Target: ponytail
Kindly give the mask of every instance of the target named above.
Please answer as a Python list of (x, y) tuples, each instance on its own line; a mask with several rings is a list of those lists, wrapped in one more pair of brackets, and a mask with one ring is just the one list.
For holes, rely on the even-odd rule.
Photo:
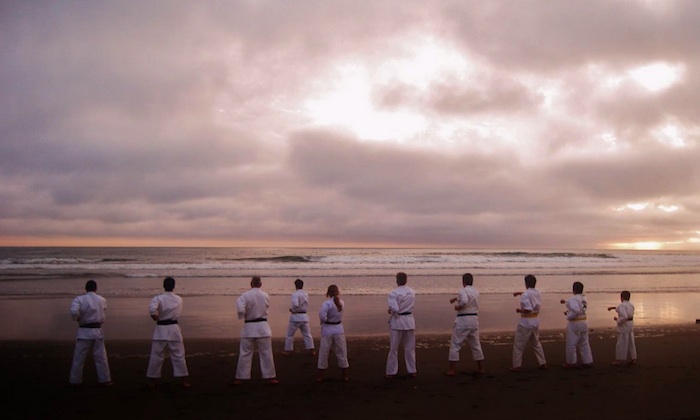
[(339, 290), (337, 286), (336, 285), (332, 285), (328, 287), (328, 288), (326, 296), (328, 297), (332, 297), (335, 304), (339, 312), (341, 312), (343, 308), (340, 301), (339, 294)]

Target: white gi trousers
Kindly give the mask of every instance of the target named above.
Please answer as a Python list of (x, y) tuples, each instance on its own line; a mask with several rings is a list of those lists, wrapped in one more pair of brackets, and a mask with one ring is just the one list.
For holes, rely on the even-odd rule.
[(404, 330), (390, 329), (390, 347), (386, 365), (386, 375), (396, 375), (398, 372), (398, 359), (399, 347), (403, 344), (404, 354), (404, 358), (407, 372), (413, 374), (417, 372), (416, 365), (415, 338), (414, 330)]
[(317, 368), (319, 369), (328, 369), (328, 361), (331, 348), (333, 348), (334, 353), (337, 360), (337, 364), (339, 368), (348, 368), (349, 366), (347, 355), (347, 349), (346, 340), (344, 334), (333, 334), (331, 335), (321, 336)]
[(290, 320), (288, 326), (287, 330), (287, 334), (285, 340), (284, 350), (289, 352), (293, 350), (294, 335), (297, 329), (300, 330), (304, 340), (305, 349), (309, 350), (314, 349), (314, 344), (313, 339), (310, 332), (309, 321), (294, 321)]
[(83, 371), (84, 365), (88, 352), (92, 349), (94, 359), (99, 383), (111, 382), (111, 377), (105, 345), (103, 339), (95, 339), (91, 340), (83, 339), (77, 339), (74, 352), (70, 374), (69, 383), (75, 385), (81, 384), (83, 380)]
[(251, 378), (252, 360), (255, 348), (257, 348), (259, 356), (261, 373), (263, 379), (267, 379), (276, 378), (276, 374), (271, 343), (271, 337), (252, 337), (246, 338), (242, 337), (240, 340), (239, 355), (236, 373), (236, 379), (247, 380)]
[(566, 364), (577, 364), (577, 349), (581, 354), (582, 364), (593, 364), (593, 359), (589, 341), (587, 322), (583, 321), (569, 321), (567, 326), (566, 343)]
[(539, 340), (539, 328), (530, 328), (520, 325), (518, 325), (515, 332), (512, 357), (512, 365), (514, 368), (518, 368), (522, 366), (523, 353), (526, 345), (531, 343), (534, 353), (539, 365), (545, 365), (546, 361), (542, 345)]
[(478, 324), (474, 325), (463, 325), (455, 324), (451, 338), (449, 354), (449, 361), (455, 362), (460, 360), (460, 351), (464, 341), (467, 340), (471, 349), (472, 359), (475, 361), (479, 361), (484, 360), (484, 357), (479, 338), (479, 333)]
[(160, 378), (166, 349), (169, 351), (171, 360), (173, 367), (173, 376), (178, 378), (188, 376), (188, 370), (185, 358), (185, 352), (184, 343), (179, 341), (153, 340), (149, 362), (146, 376), (149, 378)]
[(633, 325), (631, 321), (627, 321), (622, 325), (618, 325), (616, 348), (616, 360), (627, 360), (628, 357), (633, 360), (637, 359), (636, 345), (634, 336)]

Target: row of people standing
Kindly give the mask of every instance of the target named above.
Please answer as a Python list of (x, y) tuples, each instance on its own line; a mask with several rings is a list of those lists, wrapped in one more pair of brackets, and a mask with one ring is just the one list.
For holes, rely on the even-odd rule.
[[(273, 384), (278, 383), (271, 344), (271, 332), (267, 319), (269, 296), (261, 289), (262, 283), (260, 277), (252, 277), (250, 290), (242, 294), (237, 301), (237, 317), (245, 322), (241, 332), (239, 356), (234, 385), (239, 385), (250, 379), (254, 350), (258, 350), (262, 377)], [(182, 336), (178, 323), (182, 308), (182, 299), (174, 293), (175, 280), (168, 276), (163, 283), (165, 292), (153, 298), (149, 306), (149, 313), (156, 323), (147, 373), (150, 387), (155, 387), (161, 374), (165, 351), (170, 352), (174, 377), (181, 378), (183, 387), (190, 386)], [(70, 311), (79, 326), (69, 382), (74, 385), (82, 383), (83, 365), (88, 352), (92, 348), (100, 384), (108, 387), (112, 384), (101, 325), (104, 321), (107, 300), (96, 294), (97, 284), (91, 279), (86, 285), (86, 293), (74, 299)], [(399, 348), (403, 348), (407, 373), (411, 378), (417, 375), (415, 344), (415, 320), (413, 316), (415, 293), (407, 284), (407, 275), (401, 271), (396, 277), (397, 286), (388, 296), (390, 346), (386, 364), (386, 378), (394, 378), (398, 373)], [(478, 375), (484, 373), (484, 357), (479, 338), (478, 308), (479, 293), (473, 286), (473, 276), (468, 273), (462, 276), (463, 288), (450, 301), (457, 313), (450, 342), (447, 376), (455, 376), (461, 348), (466, 340), (469, 344)], [(349, 364), (342, 320), (344, 305), (337, 286), (331, 285), (319, 312), (321, 335), (316, 381), (323, 381), (330, 351), (333, 350), (344, 381), (348, 380)], [(532, 347), (540, 369), (547, 369), (547, 363), (539, 337), (539, 314), (541, 307), (541, 296), (536, 287), (536, 277), (529, 275), (525, 277), (526, 291), (513, 293), (515, 297), (520, 296), (520, 305), (515, 311), (521, 315), (514, 337), (511, 372), (521, 370), (524, 349), (528, 345)], [(574, 296), (561, 304), (566, 304), (567, 330), (565, 367), (577, 367), (577, 349), (581, 354), (583, 366), (591, 366), (593, 362), (588, 336), (586, 320), (587, 302), (583, 293), (583, 284), (575, 282), (573, 288)], [(306, 350), (315, 355), (313, 338), (310, 333), (308, 311), (308, 295), (303, 289), (303, 281), (297, 278), (291, 300), (290, 315), (283, 354), (289, 354), (293, 349), (294, 333), (301, 330)], [(630, 294), (625, 290), (621, 295), (621, 304), (607, 309), (616, 311), (618, 336), (616, 348), (616, 365), (626, 361), (629, 355), (633, 364), (636, 360), (633, 324), (634, 306), (629, 302)]]

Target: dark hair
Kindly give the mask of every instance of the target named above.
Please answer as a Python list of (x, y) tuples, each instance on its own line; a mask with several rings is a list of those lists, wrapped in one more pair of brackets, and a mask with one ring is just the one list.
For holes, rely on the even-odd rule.
[(462, 277), (462, 281), (463, 285), (473, 285), (473, 278), (472, 274), (468, 273), (465, 273)]
[(396, 280), (398, 285), (405, 285), (407, 282), (407, 274), (403, 272), (400, 272), (396, 274)]
[(527, 288), (534, 288), (536, 284), (536, 277), (533, 275), (529, 274), (525, 276), (524, 280)]
[(260, 287), (262, 284), (261, 277), (257, 276), (253, 276), (251, 280), (251, 286), (254, 287)]
[(298, 289), (302, 289), (304, 284), (304, 283), (301, 279), (297, 278), (294, 283), (297, 290)]
[(623, 291), (622, 290), (621, 295), (622, 300), (629, 300), (631, 296), (631, 293), (628, 291)]
[(574, 294), (579, 294), (583, 293), (584, 287), (584, 285), (580, 282), (577, 281), (573, 283), (573, 290)]
[(165, 291), (171, 291), (174, 289), (175, 285), (175, 279), (171, 277), (166, 277), (163, 282), (163, 287)]
[(93, 292), (97, 290), (97, 285), (95, 281), (94, 280), (90, 280), (88, 281), (87, 281), (85, 286), (85, 290), (89, 292), (91, 291)]
[(339, 312), (341, 312), (343, 308), (340, 302), (340, 300), (338, 296), (339, 294), (339, 290), (337, 286), (335, 285), (330, 285), (328, 288), (326, 296), (332, 298)]

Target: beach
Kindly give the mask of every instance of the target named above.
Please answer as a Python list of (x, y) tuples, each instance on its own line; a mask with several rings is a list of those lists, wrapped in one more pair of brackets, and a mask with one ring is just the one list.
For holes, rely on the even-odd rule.
[(172, 379), (171, 367), (166, 359), (162, 384), (153, 390), (146, 387), (145, 373), (151, 340), (106, 340), (114, 387), (104, 388), (97, 385), (91, 355), (86, 363), (84, 384), (76, 388), (68, 386), (67, 381), (74, 342), (70, 341), (0, 341), (0, 362), (4, 380), (0, 388), (4, 402), (3, 418), (66, 418), (71, 417), (128, 418), (224, 418), (245, 417), (263, 419), (295, 418), (316, 419), (485, 417), (492, 418), (700, 418), (700, 400), (696, 397), (700, 379), (700, 324), (637, 328), (638, 366), (611, 366), (614, 355), (615, 333), (612, 328), (592, 329), (590, 339), (596, 366), (590, 369), (564, 369), (564, 330), (542, 330), (541, 337), (550, 368), (546, 371), (538, 370), (532, 352), (526, 349), (522, 373), (509, 372), (513, 332), (481, 334), (487, 375), (475, 376), (468, 348), (462, 350), (458, 376), (446, 377), (449, 334), (419, 334), (417, 338), (418, 378), (407, 378), (401, 357), (399, 378), (384, 379), (384, 369), (388, 348), (388, 333), (369, 336), (348, 336), (350, 382), (342, 382), (332, 356), (325, 383), (315, 383), (316, 362), (312, 357), (301, 351), (301, 339), (297, 336), (295, 355), (282, 356), (283, 339), (275, 338), (273, 345), (279, 385), (270, 385), (261, 380), (256, 356), (253, 369), (253, 380), (241, 386), (231, 386), (238, 355), (238, 339), (185, 339), (192, 388), (185, 389)]

